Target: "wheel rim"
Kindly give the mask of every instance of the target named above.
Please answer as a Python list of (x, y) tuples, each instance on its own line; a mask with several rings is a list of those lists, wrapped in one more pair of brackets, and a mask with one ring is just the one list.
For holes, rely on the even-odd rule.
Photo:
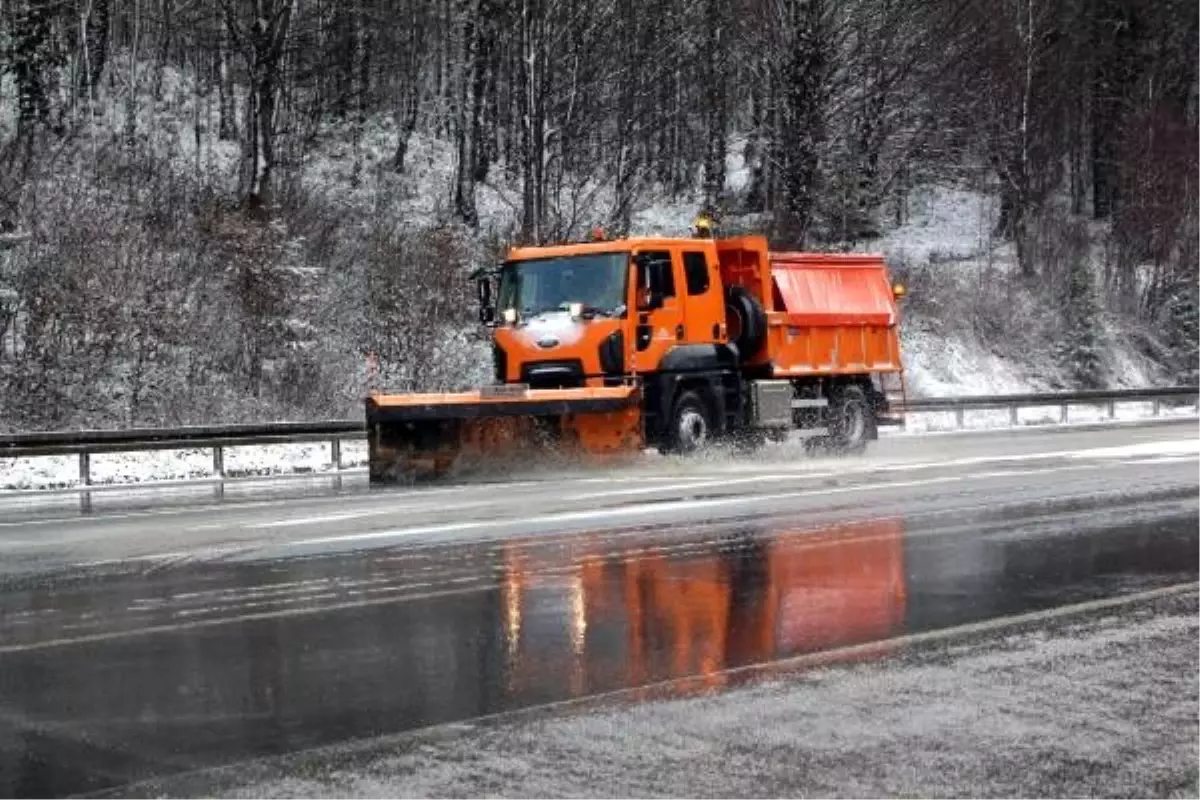
[(866, 427), (865, 411), (861, 403), (853, 402), (845, 406), (844, 419), (844, 432), (846, 444), (856, 444), (865, 437)]
[(707, 440), (707, 422), (703, 415), (696, 410), (688, 408), (680, 414), (678, 421), (678, 439), (683, 449), (692, 450), (702, 445)]

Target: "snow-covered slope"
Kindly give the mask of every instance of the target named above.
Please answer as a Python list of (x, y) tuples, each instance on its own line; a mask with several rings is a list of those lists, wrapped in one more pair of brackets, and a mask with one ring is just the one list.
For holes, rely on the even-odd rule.
[[(1071, 377), (1054, 356), (1053, 319), (1057, 313), (1055, 298), (1030, 294), (1008, 279), (1016, 267), (1012, 245), (992, 238), (1000, 201), (989, 193), (939, 185), (919, 187), (910, 199), (908, 219), (875, 241), (855, 248), (882, 253), (898, 273), (916, 278), (910, 289), (927, 296), (909, 296), (901, 328), (908, 389), (915, 396), (951, 396), (1008, 393), (1071, 388)], [(1160, 378), (1158, 366), (1135, 348), (1118, 320), (1106, 314), (1098, 320), (1107, 383), (1113, 388), (1151, 385)]]

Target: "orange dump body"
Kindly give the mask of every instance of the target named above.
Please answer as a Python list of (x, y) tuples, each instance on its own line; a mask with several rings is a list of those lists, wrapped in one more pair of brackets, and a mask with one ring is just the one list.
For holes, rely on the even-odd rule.
[(901, 372), (902, 367), (898, 337), (898, 313), (885, 261), (881, 255), (771, 252), (764, 237), (745, 237), (717, 242), (723, 280), (730, 285), (742, 285), (758, 297), (766, 312), (768, 327), (766, 346), (750, 363), (771, 365), (775, 377)]

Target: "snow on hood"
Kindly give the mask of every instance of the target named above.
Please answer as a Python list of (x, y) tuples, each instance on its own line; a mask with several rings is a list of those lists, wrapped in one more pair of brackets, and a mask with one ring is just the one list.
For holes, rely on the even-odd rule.
[(573, 319), (567, 311), (556, 311), (539, 315), (531, 319), (522, 327), (517, 329), (517, 337), (531, 347), (537, 345), (539, 341), (549, 338), (557, 339), (560, 345), (570, 346), (584, 337), (584, 324), (581, 320)]

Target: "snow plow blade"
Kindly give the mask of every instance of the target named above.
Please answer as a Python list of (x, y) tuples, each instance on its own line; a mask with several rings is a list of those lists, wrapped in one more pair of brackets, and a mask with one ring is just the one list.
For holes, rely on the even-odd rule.
[(531, 390), (518, 386), (498, 386), (470, 392), (443, 394), (374, 395), (366, 400), (370, 480), (372, 484), (402, 482), (441, 477), (455, 471), (481, 466), (510, 464), (546, 456), (570, 458), (582, 462), (601, 462), (637, 454), (643, 446), (639, 388), (631, 386), (596, 388)]

